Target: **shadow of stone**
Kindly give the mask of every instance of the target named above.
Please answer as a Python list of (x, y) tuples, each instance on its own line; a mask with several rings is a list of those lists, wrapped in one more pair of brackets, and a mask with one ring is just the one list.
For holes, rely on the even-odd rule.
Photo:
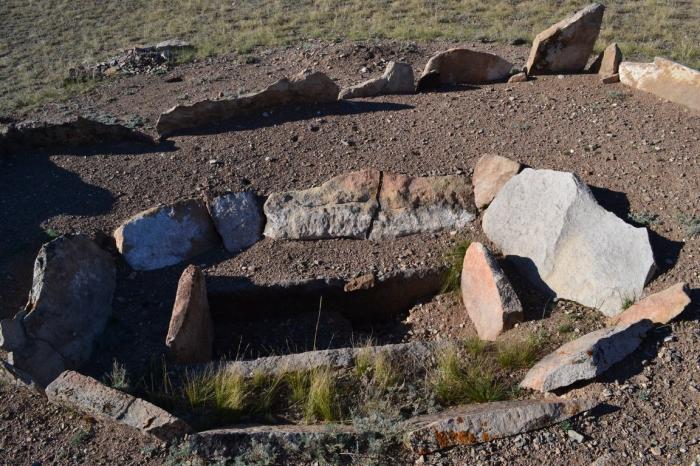
[(649, 233), (649, 237), (656, 264), (656, 272), (654, 276), (658, 276), (670, 270), (676, 263), (685, 244), (686, 243), (671, 240), (660, 235), (652, 230), (646, 228)]
[(613, 213), (627, 222), (628, 215), (630, 211), (630, 204), (626, 194), (622, 192), (615, 191), (605, 188), (589, 185), (594, 197), (601, 206), (607, 210)]

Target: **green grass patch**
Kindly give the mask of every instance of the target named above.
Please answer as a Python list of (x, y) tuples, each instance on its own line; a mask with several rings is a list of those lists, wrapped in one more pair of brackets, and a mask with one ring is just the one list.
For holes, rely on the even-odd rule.
[(455, 292), (460, 290), (460, 281), (464, 258), (465, 254), (471, 243), (469, 240), (463, 240), (454, 245), (450, 251), (446, 254), (446, 260), (448, 264), (448, 268), (441, 291), (441, 293)]
[(543, 336), (530, 336), (520, 340), (508, 341), (502, 342), (497, 349), (497, 360), (501, 368), (509, 370), (520, 369), (525, 369), (531, 367), (537, 360), (542, 352), (543, 340)]

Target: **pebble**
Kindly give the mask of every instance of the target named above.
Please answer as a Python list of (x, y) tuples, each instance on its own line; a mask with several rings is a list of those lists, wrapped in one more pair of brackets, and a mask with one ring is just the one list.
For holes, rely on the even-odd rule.
[(567, 434), (571, 440), (575, 441), (578, 443), (583, 443), (584, 439), (583, 435), (573, 430), (569, 430), (568, 429)]

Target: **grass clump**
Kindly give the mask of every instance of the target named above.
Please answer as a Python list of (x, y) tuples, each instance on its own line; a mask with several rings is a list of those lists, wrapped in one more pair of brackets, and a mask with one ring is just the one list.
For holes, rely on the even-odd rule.
[(569, 323), (564, 323), (560, 325), (559, 325), (557, 329), (557, 331), (561, 334), (567, 334), (573, 332), (574, 328), (573, 324)]
[(124, 365), (113, 359), (112, 370), (103, 377), (103, 382), (108, 386), (124, 392), (129, 392), (130, 388), (130, 383), (127, 371)]
[(464, 258), (465, 254), (471, 243), (468, 239), (455, 244), (446, 256), (446, 260), (448, 263), (448, 268), (442, 288), (440, 293), (445, 293), (457, 291), (460, 289), (460, 281)]
[(284, 375), (276, 375), (260, 372), (256, 372), (250, 381), (249, 395), (250, 393), (249, 408), (252, 415), (257, 418), (261, 417), (268, 421), (273, 418), (274, 409), (280, 401), (281, 395), (282, 384), (284, 380)]
[(310, 382), (310, 371), (293, 371), (285, 374), (285, 380), (288, 390), (288, 399), (290, 406), (296, 406), (303, 405), (306, 399), (309, 390)]
[(690, 216), (683, 214), (678, 214), (678, 220), (684, 230), (685, 234), (692, 238), (700, 235), (700, 217)]
[(385, 389), (395, 385), (399, 382), (400, 376), (397, 369), (392, 361), (390, 356), (384, 351), (376, 351), (371, 346), (371, 342), (368, 342), (365, 347), (361, 348), (355, 358), (355, 373), (358, 379), (367, 379), (372, 383), (381, 389)]
[(308, 395), (305, 404), (304, 417), (307, 422), (316, 421), (334, 421), (340, 419), (340, 412), (339, 405), (337, 401), (337, 385), (331, 369), (327, 368), (321, 368), (311, 372)]
[(654, 224), (658, 223), (658, 215), (646, 212), (630, 212), (628, 215), (628, 219), (634, 223), (644, 226), (650, 226)]
[(513, 370), (516, 369), (523, 369), (531, 367), (536, 361), (540, 354), (543, 344), (543, 336), (531, 336), (521, 340), (502, 342), (499, 346), (497, 352), (497, 361), (501, 368)]
[(433, 383), (437, 400), (444, 406), (466, 403), (497, 401), (505, 399), (507, 395), (507, 387), (497, 379), (487, 364), (483, 364), (482, 361), (476, 360), (466, 368), (456, 347), (452, 346), (447, 348), (439, 355), (437, 367), (435, 371)]

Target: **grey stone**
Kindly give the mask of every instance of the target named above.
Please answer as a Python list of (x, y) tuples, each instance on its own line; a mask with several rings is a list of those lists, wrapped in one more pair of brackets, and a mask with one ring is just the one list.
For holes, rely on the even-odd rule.
[(65, 371), (46, 387), (46, 395), (51, 402), (68, 407), (91, 417), (117, 422), (139, 430), (144, 433), (162, 440), (171, 440), (182, 436), (191, 431), (190, 427), (182, 420), (173, 416), (160, 408), (146, 401), (106, 386), (92, 378), (73, 371)]
[(648, 319), (630, 325), (604, 328), (587, 334), (562, 346), (541, 360), (531, 368), (520, 385), (525, 388), (546, 392), (569, 386), (578, 381), (591, 379), (603, 373), (614, 364), (622, 360), (638, 348), (647, 332), (654, 325)]
[(408, 447), (416, 454), (423, 455), (458, 445), (470, 445), (515, 435), (550, 426), (582, 412), (593, 408), (596, 404), (591, 400), (550, 399), (552, 400), (524, 400), (488, 403), (452, 408), (443, 412), (418, 417), (407, 421), (408, 431), (405, 440)]
[(23, 346), (26, 342), (26, 335), (22, 321), (26, 315), (26, 310), (21, 310), (13, 318), (0, 320), (0, 348), (8, 350), (9, 349)]
[(348, 99), (364, 97), (369, 97), (388, 94), (396, 94), (411, 93), (415, 90), (413, 69), (410, 64), (392, 61), (388, 64), (384, 73), (381, 77), (369, 80), (342, 90), (339, 95), (339, 99)]
[(261, 203), (253, 192), (242, 192), (240, 193), (231, 193), (216, 197), (208, 203), (210, 213), (219, 234), (222, 238), (226, 249), (232, 252), (238, 252), (248, 248), (261, 239), (264, 222)]
[(483, 216), (483, 229), (487, 237), (534, 283), (550, 294), (601, 310), (605, 315), (612, 316), (621, 312), (624, 300), (640, 297), (645, 284), (656, 269), (647, 229), (633, 227), (599, 206), (589, 188), (572, 173), (527, 169), (510, 179), (499, 192)]
[(220, 240), (203, 200), (190, 199), (167, 205), (161, 205), (136, 214), (115, 230), (114, 235), (118, 249), (132, 268), (139, 270), (152, 270), (173, 265), (219, 246)]

